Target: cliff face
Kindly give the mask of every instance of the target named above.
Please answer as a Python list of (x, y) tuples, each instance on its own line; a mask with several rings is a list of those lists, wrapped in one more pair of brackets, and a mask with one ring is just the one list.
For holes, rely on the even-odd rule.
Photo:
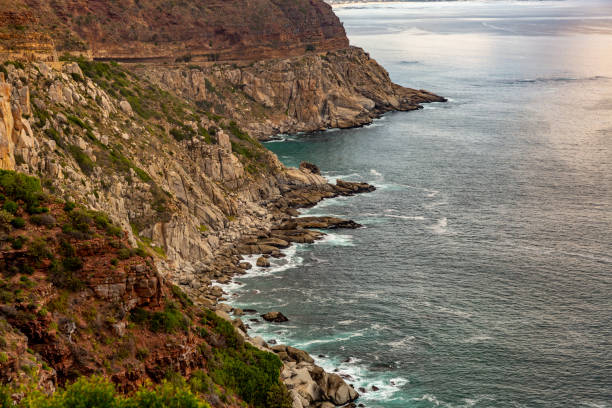
[[(3, 86), (7, 94), (17, 95), (32, 91), (32, 115), (27, 119), (17, 98), (13, 100), (9, 121), (19, 122), (19, 136), (13, 144), (15, 168), (29, 174), (40, 174), (52, 191), (98, 210), (105, 211), (129, 233), (130, 242), (149, 248), (161, 255), (156, 259), (162, 271), (195, 288), (203, 285), (196, 277), (209, 271), (215, 255), (232, 246), (242, 236), (270, 225), (278, 215), (268, 212), (267, 204), (292, 188), (325, 185), (325, 179), (307, 171), (284, 168), (275, 156), (246, 134), (235, 122), (203, 110), (196, 105), (165, 92), (116, 65), (103, 63), (66, 63), (61, 72), (41, 63), (20, 68), (8, 64), (2, 68), (8, 72), (8, 82)], [(10, 162), (10, 155), (3, 155), (3, 160)]]
[[(114, 64), (81, 61), (67, 63), (57, 72), (43, 63), (1, 66), (7, 72), (6, 95), (20, 95), (32, 91), (31, 115), (23, 114), (29, 99), (11, 97), (11, 117), (19, 123), (19, 135), (33, 134), (30, 145), (15, 142), (15, 168), (25, 173), (40, 175), (43, 184), (54, 196), (18, 192), (36, 185), (31, 181), (12, 181), (12, 173), (0, 172), (0, 327), (16, 340), (8, 347), (0, 345), (0, 370), (6, 382), (37, 381), (33, 386), (49, 391), (82, 375), (102, 374), (111, 379), (122, 391), (131, 391), (148, 380), (161, 381), (170, 371), (189, 377), (204, 369), (215, 380), (229, 374), (213, 374), (227, 366), (223, 352), (233, 359), (232, 364), (249, 361), (249, 376), (253, 367), (253, 347), (258, 350), (263, 369), (277, 383), (282, 368), (282, 378), (292, 389), (290, 393), (276, 385), (276, 394), (263, 393), (262, 398), (282, 398), (280, 405), (249, 401), (253, 406), (319, 406), (325, 402), (342, 405), (358, 396), (338, 375), (326, 373), (303, 352), (269, 348), (266, 344), (248, 337), (241, 319), (230, 319), (217, 302), (223, 292), (210, 284), (212, 280), (226, 281), (243, 270), (240, 253), (262, 253), (275, 256), (291, 242), (312, 242), (323, 234), (306, 228), (355, 228), (357, 224), (336, 218), (291, 220), (296, 207), (313, 205), (323, 198), (371, 190), (371, 186), (349, 183), (327, 184), (314, 165), (289, 170), (234, 122), (202, 110), (195, 104), (163, 91)], [(217, 307), (217, 315), (194, 305), (170, 280), (190, 294), (199, 306)], [(231, 399), (215, 406), (238, 406), (241, 400)], [(66, 203), (57, 196), (80, 203), (94, 211)], [(125, 234), (100, 211), (108, 212), (115, 223), (124, 227)], [(251, 379), (239, 378), (234, 384), (252, 384)], [(252, 397), (253, 393), (237, 390), (239, 397)], [(247, 373), (247, 366), (230, 374)], [(31, 349), (30, 356), (22, 356), (23, 349)], [(268, 353), (275, 350), (282, 361)]]
[(360, 48), (352, 47), (341, 50), (290, 58), (261, 61), (247, 66), (218, 65), (211, 67), (193, 66), (141, 66), (137, 71), (162, 87), (185, 97), (212, 110), (232, 117), (252, 135), (264, 140), (275, 134), (317, 130), (336, 127), (343, 128), (366, 124), (383, 113), (393, 110), (405, 111), (418, 109), (421, 103), (440, 101), (445, 99), (426, 91), (406, 88), (393, 83), (386, 70)]
[(231, 1), (219, 0), (170, 2), (159, 0), (131, 0), (118, 2), (99, 0), (58, 1), (42, 0), (0, 0), (0, 8), (6, 16), (0, 19), (0, 45), (3, 41), (2, 32), (9, 36), (5, 40), (36, 34), (52, 34), (57, 49), (61, 51), (82, 51), (90, 48), (93, 57), (120, 60), (162, 60), (191, 59), (195, 61), (248, 60), (303, 54), (306, 49), (319, 50), (334, 50), (349, 46), (343, 27), (328, 5), (320, 0), (237, 0)]

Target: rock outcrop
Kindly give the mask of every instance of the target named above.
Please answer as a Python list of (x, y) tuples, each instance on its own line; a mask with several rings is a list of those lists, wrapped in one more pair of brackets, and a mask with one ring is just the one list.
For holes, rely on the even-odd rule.
[(0, 169), (14, 169), (16, 164), (16, 158), (23, 160), (24, 154), (27, 158), (31, 153), (31, 150), (37, 145), (32, 129), (28, 120), (25, 116), (31, 115), (29, 87), (20, 81), (14, 86), (5, 81), (4, 73), (0, 71)]
[(135, 68), (142, 74), (169, 91), (177, 93), (195, 102), (232, 117), (253, 136), (266, 139), (278, 133), (290, 133), (335, 128), (347, 128), (366, 124), (386, 112), (397, 110), (406, 111), (419, 109), (421, 103), (445, 101), (445, 99), (426, 91), (406, 88), (393, 83), (386, 70), (360, 48), (352, 47), (324, 53), (316, 53), (289, 58), (261, 61), (245, 66), (217, 65), (211, 66), (150, 66)]

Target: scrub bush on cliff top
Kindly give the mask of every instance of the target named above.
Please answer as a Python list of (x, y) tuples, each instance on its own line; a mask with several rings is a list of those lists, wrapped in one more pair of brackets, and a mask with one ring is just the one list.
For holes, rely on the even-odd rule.
[(282, 363), (275, 354), (260, 350), (242, 341), (231, 324), (208, 309), (203, 322), (212, 324), (214, 332), (224, 337), (225, 346), (217, 347), (208, 359), (208, 373), (215, 383), (235, 392), (246, 402), (256, 407), (277, 408), (291, 408), (291, 399), (286, 388), (279, 380), (279, 376)]
[[(109, 381), (100, 377), (87, 378), (83, 377), (64, 389), (57, 390), (53, 395), (48, 396), (40, 392), (32, 392), (21, 402), (20, 406), (26, 408), (128, 408), (162, 407), (173, 408), (210, 408), (209, 404), (205, 402), (196, 395), (185, 381), (169, 383), (164, 383), (154, 388), (143, 387), (132, 396), (126, 397), (117, 393), (113, 384)], [(2, 398), (10, 393), (4, 386), (0, 391), (0, 403), (7, 406), (13, 406), (9, 398)]]

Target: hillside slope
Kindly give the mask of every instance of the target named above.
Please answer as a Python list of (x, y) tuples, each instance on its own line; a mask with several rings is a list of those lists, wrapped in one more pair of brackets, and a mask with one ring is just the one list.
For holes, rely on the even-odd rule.
[(120, 60), (157, 60), (172, 61), (183, 58), (205, 61), (250, 60), (303, 54), (306, 49), (324, 51), (345, 48), (348, 43), (343, 27), (329, 5), (320, 0), (206, 0), (188, 1), (128, 0), (119, 2), (96, 0), (0, 0), (0, 44), (8, 48), (13, 43), (19, 45), (19, 37), (47, 38), (60, 53), (67, 51), (90, 51), (93, 57)]

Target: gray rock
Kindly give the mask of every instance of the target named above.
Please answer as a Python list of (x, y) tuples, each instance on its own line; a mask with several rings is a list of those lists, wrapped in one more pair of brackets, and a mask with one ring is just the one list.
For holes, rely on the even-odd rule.
[(127, 100), (122, 100), (119, 104), (119, 106), (122, 111), (130, 116), (133, 116), (133, 112), (132, 108), (130, 104)]

